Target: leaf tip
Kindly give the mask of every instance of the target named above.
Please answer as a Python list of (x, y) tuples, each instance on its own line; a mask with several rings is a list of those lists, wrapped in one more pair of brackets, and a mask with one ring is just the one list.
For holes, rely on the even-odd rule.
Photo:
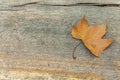
[(86, 20), (86, 16), (84, 15), (82, 19), (83, 20), (87, 21)]

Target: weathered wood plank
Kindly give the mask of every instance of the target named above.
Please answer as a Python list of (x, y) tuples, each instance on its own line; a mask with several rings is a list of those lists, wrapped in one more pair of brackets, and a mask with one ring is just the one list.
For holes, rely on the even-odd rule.
[[(74, 78), (89, 79), (95, 79), (99, 80), (103, 78), (103, 79), (116, 80), (120, 78), (120, 53), (119, 55), (120, 49), (120, 30), (120, 8), (118, 7), (105, 7), (81, 6), (57, 6), (35, 5), (28, 5), (30, 6), (18, 7), (0, 7), (0, 41), (0, 68), (1, 72), (0, 75), (9, 80), (10, 78), (11, 77), (15, 79), (16, 77), (14, 76), (8, 76), (12, 73), (16, 75), (21, 71), (21, 74), (18, 78), (22, 79), (27, 77), (27, 75), (34, 75), (34, 73), (40, 75), (46, 74), (50, 75), (48, 77), (52, 74), (54, 75), (60, 73), (58, 76), (64, 75), (62, 77), (67, 75), (68, 78), (71, 74), (73, 76), (70, 78)], [(71, 26), (79, 21), (79, 19), (83, 17), (85, 14), (86, 16), (89, 24), (92, 24), (96, 23), (101, 24), (107, 21), (108, 26), (107, 33), (105, 37), (108, 38), (115, 40), (115, 42), (98, 58), (91, 55), (89, 51), (86, 49), (82, 43), (81, 44), (76, 51), (77, 59), (76, 61), (73, 60), (71, 55), (74, 48), (79, 42), (79, 40), (73, 39), (70, 34)], [(8, 74), (7, 78), (4, 74)], [(73, 75), (77, 75), (80, 74), (79, 77)], [(48, 72), (46, 73), (42, 73), (43, 71)], [(26, 73), (26, 75), (23, 75), (22, 74), (22, 73)], [(0, 79), (4, 79), (2, 78), (0, 77)], [(30, 78), (33, 80), (35, 79)]]
[(56, 0), (58, 1), (54, 0), (19, 0), (21, 1), (15, 0), (1, 0), (0, 3), (0, 7), (2, 8), (6, 8), (7, 7), (8, 8), (12, 6), (22, 6), (23, 7), (24, 6), (33, 5), (37, 4), (35, 5), (41, 5), (52, 6), (50, 5), (59, 6), (57, 5), (62, 6), (88, 6), (86, 5), (95, 6), (102, 6), (102, 7), (106, 6), (110, 6), (113, 7), (111, 6), (118, 7), (120, 6), (120, 1), (118, 0), (68, 0), (70, 1), (66, 0)]
[(1, 5), (4, 4), (4, 5), (7, 4), (5, 5), (18, 4), (22, 4), (31, 2), (35, 2), (47, 4), (68, 4), (81, 3), (104, 3), (108, 4), (111, 3), (116, 4), (120, 4), (120, 1), (118, 0), (68, 0), (70, 1), (66, 0), (19, 0), (21, 1), (15, 0), (0, 0)]

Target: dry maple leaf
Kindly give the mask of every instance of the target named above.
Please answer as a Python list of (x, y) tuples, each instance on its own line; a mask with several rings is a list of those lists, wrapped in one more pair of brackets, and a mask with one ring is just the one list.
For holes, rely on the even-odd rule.
[(72, 35), (72, 37), (79, 39), (83, 40), (82, 41), (85, 45), (92, 53), (93, 54), (96, 56), (99, 56), (99, 54), (103, 53), (104, 49), (106, 49), (112, 42), (112, 40), (108, 39), (103, 39), (101, 38), (105, 35), (106, 31), (106, 24), (104, 24), (100, 26), (96, 24), (91, 26), (88, 25), (86, 20), (84, 16), (79, 23), (75, 26), (76, 25), (73, 25), (71, 33)]

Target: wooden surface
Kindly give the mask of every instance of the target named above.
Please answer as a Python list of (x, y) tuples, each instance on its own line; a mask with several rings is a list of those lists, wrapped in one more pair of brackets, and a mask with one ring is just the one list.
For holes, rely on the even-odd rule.
[[(120, 1), (118, 0), (68, 0), (18, 0), (0, 0), (0, 80), (57, 80), (120, 80), (120, 9), (119, 5)], [(89, 24), (91, 25), (95, 23), (100, 24), (107, 22), (107, 33), (104, 38), (109, 38), (114, 40), (113, 44), (107, 49), (98, 57), (93, 56), (85, 47), (81, 41), (72, 38), (70, 33), (72, 25), (77, 23), (85, 14)], [(75, 60), (72, 59), (72, 53), (75, 47), (80, 41), (81, 43), (77, 49), (74, 55), (78, 58)]]

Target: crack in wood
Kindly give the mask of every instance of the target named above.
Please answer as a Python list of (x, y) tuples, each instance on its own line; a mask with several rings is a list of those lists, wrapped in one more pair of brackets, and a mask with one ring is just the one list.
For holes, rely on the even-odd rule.
[(31, 3), (27, 3), (19, 5), (13, 5), (13, 7), (21, 7), (29, 5), (37, 4), (39, 2), (29, 2)]
[(38, 5), (51, 6), (68, 6), (66, 7), (75, 6), (92, 6), (105, 7), (120, 7), (120, 4), (111, 4), (97, 3), (82, 3), (68, 4), (42, 4), (38, 2), (29, 2), (31, 3), (27, 3), (18, 5), (13, 5), (13, 7), (23, 7), (29, 5), (38, 4)]
[(105, 7), (119, 7), (120, 5), (120, 4), (108, 4), (96, 3), (77, 3), (75, 4), (62, 5), (59, 5), (55, 4), (57, 5), (45, 4), (43, 5), (50, 6), (69, 6), (67, 7), (72, 6), (92, 6)]

